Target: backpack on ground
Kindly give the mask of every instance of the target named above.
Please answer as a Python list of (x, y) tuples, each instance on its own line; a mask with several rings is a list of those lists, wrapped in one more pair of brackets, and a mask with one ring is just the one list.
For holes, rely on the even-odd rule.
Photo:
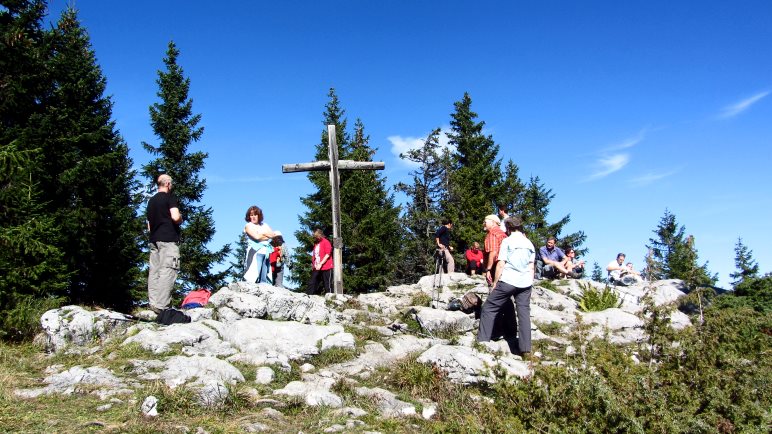
[(159, 313), (156, 319), (157, 323), (165, 325), (169, 325), (177, 323), (190, 323), (191, 319), (188, 315), (178, 310), (171, 308), (167, 308), (169, 309), (165, 309)]
[(482, 302), (481, 298), (474, 292), (468, 292), (460, 299), (461, 303), (461, 311), (468, 314), (477, 311), (481, 308)]

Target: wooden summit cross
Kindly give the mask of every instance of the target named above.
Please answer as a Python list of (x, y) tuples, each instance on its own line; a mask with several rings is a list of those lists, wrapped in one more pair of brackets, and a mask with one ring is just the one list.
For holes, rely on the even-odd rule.
[(332, 208), (333, 238), (333, 259), (334, 269), (333, 286), (335, 293), (343, 294), (342, 275), (342, 249), (343, 243), (340, 232), (340, 191), (339, 170), (383, 170), (386, 165), (382, 162), (364, 162), (349, 160), (338, 160), (338, 151), (336, 139), (336, 125), (327, 125), (328, 139), (328, 151), (329, 161), (320, 161), (305, 163), (286, 164), (282, 165), (282, 172), (287, 173), (311, 171), (329, 171), (330, 182), (331, 186)]

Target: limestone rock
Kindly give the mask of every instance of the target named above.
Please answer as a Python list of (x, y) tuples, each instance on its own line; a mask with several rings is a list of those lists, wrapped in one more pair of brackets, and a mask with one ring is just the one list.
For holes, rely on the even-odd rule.
[(150, 328), (145, 328), (138, 333), (124, 340), (123, 345), (127, 345), (131, 343), (137, 343), (144, 348), (156, 354), (164, 353), (169, 351), (171, 345), (178, 344), (185, 346), (192, 346), (203, 341), (208, 339), (219, 340), (218, 333), (210, 327), (206, 326), (206, 321), (202, 322), (183, 324), (174, 324), (167, 326), (158, 326)]
[(265, 385), (269, 384), (274, 381), (275, 375), (274, 371), (269, 367), (259, 367), (256, 372), (255, 382), (259, 384)]
[(415, 316), (420, 325), (428, 331), (431, 332), (447, 331), (464, 332), (474, 329), (474, 319), (469, 315), (459, 311), (451, 311), (435, 309), (428, 307), (417, 307)]
[(446, 373), (450, 380), (457, 383), (466, 384), (485, 382), (491, 383), (496, 380), (491, 374), (491, 368), (498, 363), (510, 374), (521, 377), (529, 376), (531, 372), (526, 363), (509, 356), (502, 357), (498, 359), (490, 354), (482, 353), (472, 348), (447, 345), (435, 345), (419, 356), (417, 362), (431, 364)]
[(416, 415), (415, 405), (399, 400), (393, 392), (380, 388), (375, 388), (359, 387), (354, 390), (358, 395), (371, 398), (377, 405), (381, 415), (388, 418), (393, 418)]
[(272, 393), (279, 395), (284, 395), (301, 397), (308, 406), (325, 406), (337, 408), (342, 406), (343, 400), (337, 395), (330, 391), (331, 387), (335, 384), (336, 380), (313, 375), (307, 375), (305, 381), (293, 381), (287, 384), (284, 388), (276, 390)]
[(146, 397), (141, 406), (141, 411), (144, 416), (149, 417), (154, 417), (158, 416), (158, 412), (157, 408), (158, 400), (156, 397), (151, 395), (151, 396)]
[(46, 346), (49, 351), (58, 352), (68, 345), (85, 345), (91, 343), (96, 339), (102, 339), (112, 332), (125, 329), (133, 323), (130, 317), (120, 313), (107, 310), (88, 311), (79, 306), (72, 305), (47, 311), (41, 317), (41, 324), (46, 336)]
[[(339, 315), (333, 310), (326, 307), (322, 297), (310, 296), (265, 284), (258, 284), (243, 282), (236, 282), (212, 295), (209, 302), (218, 308), (218, 314), (225, 306), (241, 318), (270, 318), (276, 320), (282, 320), (315, 323), (335, 323), (339, 321)], [(234, 320), (232, 313), (231, 315), (220, 315), (221, 320), (227, 321)]]
[(42, 395), (59, 394), (66, 395), (70, 395), (79, 391), (81, 386), (85, 386), (89, 389), (97, 388), (93, 392), (102, 399), (105, 399), (116, 394), (122, 394), (133, 393), (127, 387), (122, 380), (117, 377), (109, 370), (98, 366), (85, 368), (79, 366), (75, 366), (65, 371), (52, 374), (44, 378), (43, 382), (47, 384), (44, 388), (20, 389), (14, 391), (15, 395), (22, 398), (35, 398)]

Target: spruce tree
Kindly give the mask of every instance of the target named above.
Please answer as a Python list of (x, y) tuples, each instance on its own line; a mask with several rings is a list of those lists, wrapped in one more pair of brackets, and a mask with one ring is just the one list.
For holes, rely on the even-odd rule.
[(483, 238), (482, 222), (485, 216), (494, 212), (496, 207), (495, 203), (499, 195), (501, 179), (500, 164), (498, 157), (499, 147), (490, 135), (483, 135), (484, 121), (476, 121), (478, 114), (471, 110), (472, 99), (466, 92), (462, 99), (454, 103), (455, 110), (451, 115), (451, 131), (447, 134), (450, 144), (454, 147), (453, 158), (453, 170), (450, 174), (448, 198), (443, 205), (446, 215), (454, 221), (453, 238), (457, 252), (463, 252), (473, 241)]
[(0, 339), (21, 339), (38, 330), (40, 313), (65, 301), (71, 272), (66, 267), (64, 254), (59, 248), (61, 232), (57, 228), (57, 222), (45, 206), (48, 199), (41, 188), (43, 149), (39, 139), (46, 99), (53, 88), (47, 65), (52, 53), (49, 44), (51, 33), (41, 29), (46, 6), (45, 1), (0, 1), (0, 98)]
[(243, 277), (246, 271), (246, 266), (245, 259), (247, 251), (247, 235), (242, 231), (236, 241), (235, 246), (231, 253), (231, 259), (228, 276), (230, 277), (232, 282), (238, 282), (244, 280)]
[(707, 268), (707, 263), (699, 266), (696, 247), (692, 236), (685, 237), (685, 227), (678, 224), (675, 215), (666, 210), (654, 232), (657, 238), (650, 238), (650, 243), (647, 247), (651, 253), (647, 259), (647, 274), (651, 280), (670, 279), (683, 279), (691, 289), (713, 285), (718, 277), (710, 274)]
[(157, 157), (142, 167), (142, 172), (148, 181), (148, 190), (151, 195), (159, 174), (167, 173), (173, 180), (173, 193), (177, 198), (183, 220), (180, 243), (181, 266), (179, 283), (184, 291), (200, 287), (215, 289), (223, 283), (227, 270), (215, 273), (211, 271), (212, 267), (226, 259), (230, 251), (229, 243), (215, 251), (210, 251), (207, 246), (215, 234), (212, 208), (204, 206), (201, 202), (207, 183), (198, 176), (209, 154), (202, 151), (191, 152), (188, 147), (201, 139), (204, 129), (198, 125), (201, 119), (201, 114), (193, 114), (192, 101), (189, 97), (190, 79), (185, 77), (182, 67), (176, 62), (180, 53), (174, 42), (170, 42), (164, 59), (165, 71), (158, 71), (157, 83), (160, 89), (157, 94), (161, 101), (150, 106), (151, 125), (159, 141), (158, 147), (143, 142), (144, 148), (152, 155)]
[(591, 276), (591, 280), (598, 282), (605, 282), (606, 280), (603, 271), (597, 262), (594, 262)]
[[(326, 237), (332, 241), (331, 190), (328, 171), (312, 171), (307, 174), (309, 181), (313, 184), (315, 191), (306, 196), (301, 198), (301, 202), (308, 210), (299, 219), (300, 229), (294, 233), (299, 244), (294, 250), (292, 257), (294, 265), (290, 279), (301, 287), (310, 280), (311, 270), (310, 253), (314, 244), (312, 233), (314, 229), (319, 228), (324, 232)], [(335, 90), (331, 88), (328, 93), (329, 100), (325, 107), (322, 122), (324, 126), (321, 136), (320, 143), (316, 145), (315, 161), (329, 160), (328, 149), (327, 125), (336, 125), (336, 139), (339, 159), (343, 159), (345, 154), (344, 149), (350, 139), (346, 130), (347, 121), (345, 117), (345, 112), (341, 107)]]
[(746, 246), (742, 243), (742, 238), (738, 238), (735, 248), (735, 263), (737, 271), (730, 274), (730, 276), (733, 280), (732, 285), (736, 287), (745, 280), (751, 278), (757, 278), (759, 273), (759, 266), (753, 258), (753, 252)]
[(520, 213), (524, 221), (524, 229), (525, 233), (537, 249), (545, 244), (548, 237), (553, 236), (558, 240), (558, 244), (562, 249), (571, 246), (576, 250), (577, 256), (582, 256), (587, 253), (587, 249), (582, 249), (581, 246), (587, 238), (582, 230), (569, 234), (561, 235), (563, 228), (570, 220), (570, 214), (564, 216), (554, 223), (548, 223), (549, 206), (554, 196), (551, 189), (547, 189), (537, 176), (532, 176), (526, 186)]
[(49, 71), (55, 79), (55, 85), (46, 103), (45, 113), (47, 137), (42, 143), (45, 147), (43, 167), (48, 175), (41, 186), (49, 199), (47, 206), (59, 225), (62, 236), (61, 248), (73, 273), (70, 283), (69, 296), (71, 302), (82, 304), (95, 304), (126, 311), (132, 306), (131, 290), (137, 287), (141, 252), (139, 241), (142, 225), (136, 214), (137, 204), (133, 199), (132, 191), (138, 188), (127, 146), (116, 131), (112, 115), (112, 101), (104, 95), (106, 81), (98, 65), (87, 34), (73, 9), (66, 9), (57, 23), (51, 39), (53, 54), (49, 64)]
[(401, 218), (404, 234), (403, 248), (401, 252), (397, 278), (399, 283), (413, 283), (423, 276), (434, 272), (433, 252), (436, 247), (434, 236), (436, 227), (440, 218), (440, 204), (447, 193), (445, 181), (449, 167), (450, 156), (447, 150), (440, 150), (439, 140), (440, 130), (439, 127), (429, 134), (420, 148), (410, 150), (400, 155), (400, 158), (419, 164), (417, 168), (410, 173), (413, 179), (412, 184), (398, 183), (395, 188), (409, 198)]
[[(365, 292), (382, 289), (393, 280), (399, 248), (399, 231), (398, 222), (399, 208), (394, 206), (393, 196), (386, 189), (384, 180), (374, 171), (340, 171), (341, 213), (341, 236), (344, 242), (342, 254), (344, 287), (347, 292)], [(332, 232), (331, 209), (331, 191), (328, 172), (311, 172), (307, 175), (317, 190), (300, 200), (309, 209), (299, 219), (302, 228), (295, 233), (300, 245), (294, 250), (292, 280), (302, 285), (309, 280), (311, 270), (309, 256), (313, 243), (311, 232), (316, 228), (321, 228), (330, 239)], [(321, 142), (317, 147), (316, 160), (328, 160), (328, 141), (326, 125), (335, 124), (339, 158), (360, 161), (370, 161), (375, 151), (369, 145), (369, 137), (365, 134), (363, 123), (358, 119), (355, 125), (353, 141), (346, 128), (347, 121), (334, 89), (330, 89), (323, 121), (324, 129)]]
[[(396, 269), (401, 240), (401, 229), (399, 225), (399, 207), (394, 205), (394, 197), (388, 191), (385, 185), (385, 179), (374, 170), (351, 170), (341, 172), (341, 231), (344, 238), (343, 261), (344, 285), (348, 291), (361, 293), (381, 290), (393, 283)], [(369, 139), (361, 120), (357, 119), (354, 126), (353, 138), (345, 149), (346, 159), (357, 161), (371, 161), (376, 150), (369, 145)]]
[(505, 207), (510, 214), (519, 214), (523, 207), (526, 187), (519, 176), (519, 167), (510, 159), (505, 166), (503, 174), (503, 180), (500, 189), (499, 198), (496, 205)]

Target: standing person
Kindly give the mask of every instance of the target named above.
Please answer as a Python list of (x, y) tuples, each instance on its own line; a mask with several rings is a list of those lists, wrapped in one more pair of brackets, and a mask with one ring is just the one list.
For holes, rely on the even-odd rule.
[(495, 322), (500, 311), (507, 309), (507, 305), (513, 304), (510, 298), (514, 296), (517, 309), (518, 343), (520, 353), (524, 355), (530, 353), (531, 349), (530, 299), (534, 276), (535, 248), (523, 232), (523, 220), (518, 216), (513, 216), (504, 221), (510, 236), (501, 242), (494, 281), (494, 287), (482, 307), (481, 316), (477, 339), (480, 342), (490, 341), (493, 337)]
[(502, 232), (506, 232), (506, 229), (504, 221), (505, 219), (509, 218), (509, 216), (504, 205), (499, 205), (498, 208), (498, 216), (500, 220), (500, 225), (499, 225)]
[(443, 269), (445, 273), (453, 273), (455, 267), (454, 260), (452, 256), (452, 247), (450, 246), (451, 232), (453, 224), (451, 220), (445, 217), (442, 221), (442, 225), (437, 230), (435, 234), (435, 242), (440, 253), (443, 255), (444, 259)]
[(492, 285), (496, 270), (498, 254), (501, 242), (508, 237), (506, 233), (501, 230), (499, 217), (491, 214), (485, 217), (484, 222), (484, 229), (488, 232), (484, 241), (485, 273), (486, 280), (489, 286)]
[(286, 256), (284, 240), (281, 231), (274, 231), (274, 237), (272, 241), (272, 245), (274, 249), (269, 258), (269, 261), (271, 265), (272, 275), (272, 279), (274, 286), (283, 288), (283, 271), (286, 264)]
[(474, 242), (472, 247), (465, 252), (465, 257), (467, 261), (466, 273), (472, 275), (481, 274), (483, 269), (483, 253), (478, 242)]
[(146, 212), (148, 228), (150, 235), (150, 250), (148, 284), (148, 299), (150, 308), (155, 312), (159, 313), (170, 306), (172, 289), (180, 268), (179, 242), (182, 219), (176, 197), (171, 193), (172, 187), (172, 178), (166, 174), (161, 174), (157, 180), (157, 193), (149, 200)]
[(332, 247), (330, 243), (325, 237), (321, 229), (317, 228), (313, 233), (315, 243), (312, 254), (312, 274), (307, 289), (307, 295), (315, 295), (318, 291), (320, 282), (324, 285), (326, 293), (331, 292), (332, 284), (332, 271), (333, 265), (332, 256)]
[(248, 208), (245, 218), (246, 223), (244, 230), (247, 236), (247, 241), (248, 247), (245, 260), (246, 265), (245, 270), (244, 279), (249, 282), (254, 283), (270, 283), (268, 275), (270, 266), (269, 259), (270, 255), (273, 250), (271, 243), (274, 233), (270, 226), (263, 221), (264, 216), (262, 210), (258, 207), (254, 205)]

